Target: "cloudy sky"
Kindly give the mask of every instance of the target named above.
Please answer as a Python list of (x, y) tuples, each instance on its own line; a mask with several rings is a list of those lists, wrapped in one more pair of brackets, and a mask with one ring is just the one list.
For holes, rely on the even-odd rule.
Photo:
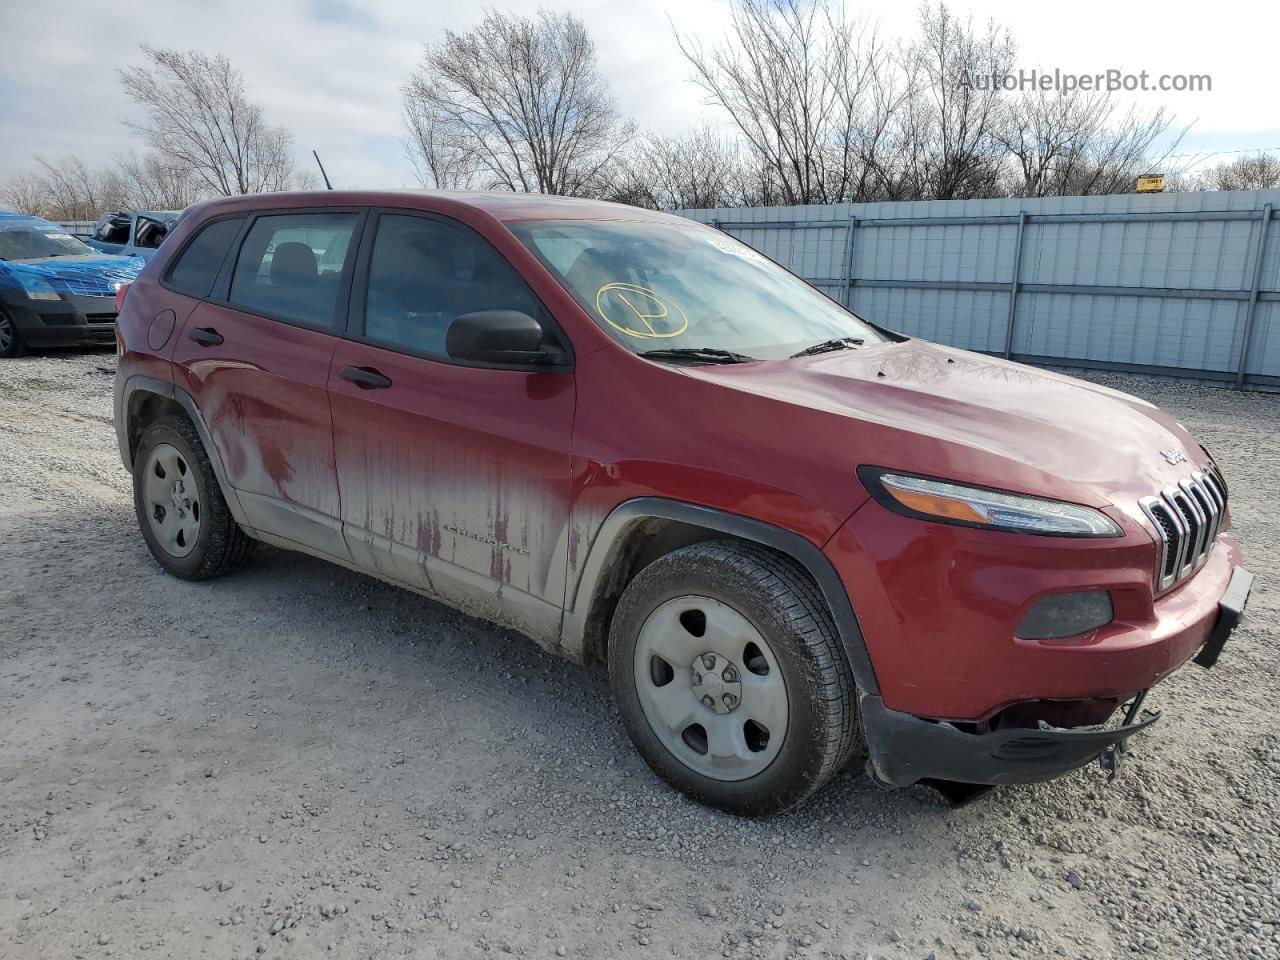
[[(138, 61), (138, 43), (224, 52), (236, 63), (271, 121), (289, 126), (296, 138), (300, 161), (316, 148), (337, 187), (412, 186), (414, 177), (400, 147), (399, 88), (421, 57), (422, 44), (438, 39), (446, 29), (464, 30), (481, 16), (481, 7), (467, 0), (175, 0), (132, 3), (95, 0), (3, 0), (4, 54), (0, 59), (0, 179), (31, 166), (33, 155), (108, 158), (131, 148), (131, 137), (122, 121), (138, 114), (121, 92), (114, 69)], [(1019, 43), (1019, 67), (1086, 73), (1108, 70), (1211, 74), (1212, 92), (1148, 94), (1139, 102), (1150, 107), (1166, 102), (1182, 124), (1193, 123), (1180, 154), (1280, 146), (1280, 110), (1271, 48), (1280, 25), (1280, 5), (1247, 0), (1139, 5), (1093, 0), (1048, 4), (1011, 0), (953, 0), (952, 9), (1006, 25)], [(541, 0), (544, 5), (574, 10), (584, 18), (598, 43), (600, 63), (624, 112), (646, 128), (675, 133), (708, 114), (673, 41), (670, 22), (711, 42), (721, 33), (728, 0)], [(897, 0), (868, 0), (850, 5), (888, 37), (911, 32), (916, 6)], [(539, 0), (494, 0), (494, 5), (524, 13), (536, 10)]]

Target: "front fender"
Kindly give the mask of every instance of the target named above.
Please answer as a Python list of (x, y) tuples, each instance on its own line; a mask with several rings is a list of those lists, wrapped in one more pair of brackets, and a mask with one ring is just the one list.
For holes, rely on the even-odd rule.
[(593, 602), (609, 584), (609, 575), (621, 563), (626, 546), (637, 525), (653, 520), (674, 521), (717, 534), (755, 542), (780, 552), (799, 564), (816, 582), (831, 611), (847, 663), (860, 690), (877, 695), (879, 688), (856, 615), (844, 586), (832, 564), (817, 546), (794, 532), (755, 519), (707, 507), (656, 497), (639, 497), (621, 503), (606, 518), (592, 542), (577, 582), (569, 584), (562, 626), (562, 645), (571, 659), (585, 659)]

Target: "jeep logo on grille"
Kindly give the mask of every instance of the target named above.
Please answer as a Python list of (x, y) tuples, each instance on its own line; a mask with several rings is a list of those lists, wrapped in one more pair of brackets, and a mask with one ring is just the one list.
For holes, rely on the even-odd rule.
[(1171, 465), (1175, 465), (1184, 462), (1188, 459), (1181, 450), (1174, 448), (1160, 451), (1163, 458)]

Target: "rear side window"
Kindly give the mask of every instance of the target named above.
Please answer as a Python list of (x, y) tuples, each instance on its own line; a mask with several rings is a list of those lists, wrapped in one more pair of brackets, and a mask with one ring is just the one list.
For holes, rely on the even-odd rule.
[(386, 214), (379, 218), (369, 269), (365, 314), (365, 335), (368, 340), (434, 357), (446, 357), (446, 330), (457, 316), (481, 310), (513, 310), (539, 317), (539, 302), (518, 273), (490, 244), (465, 225), (421, 217)]
[(233, 305), (311, 326), (328, 328), (334, 326), (337, 300), (342, 274), (358, 218), (356, 213), (318, 213), (262, 216), (255, 220), (242, 245), (233, 275), (229, 299)]
[(203, 298), (208, 296), (224, 260), (243, 223), (243, 217), (216, 221), (205, 226), (179, 255), (169, 274), (168, 282), (171, 287), (189, 296)]

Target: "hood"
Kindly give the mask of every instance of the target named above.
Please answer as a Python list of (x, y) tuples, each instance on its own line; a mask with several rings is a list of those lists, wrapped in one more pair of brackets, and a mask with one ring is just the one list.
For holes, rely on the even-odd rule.
[(1136, 518), (1136, 500), (1185, 477), (1209, 458), (1182, 426), (1154, 405), (1126, 394), (1077, 379), (978, 354), (915, 340), (790, 360), (741, 365), (691, 368), (694, 376), (846, 420), (856, 461), (1097, 506), (1115, 504)]
[(119, 285), (133, 283), (145, 264), (138, 258), (109, 255), (83, 255), (0, 262), (0, 283), (10, 286), (27, 287), (27, 281), (41, 281), (51, 286), (60, 293), (75, 296), (114, 296)]

